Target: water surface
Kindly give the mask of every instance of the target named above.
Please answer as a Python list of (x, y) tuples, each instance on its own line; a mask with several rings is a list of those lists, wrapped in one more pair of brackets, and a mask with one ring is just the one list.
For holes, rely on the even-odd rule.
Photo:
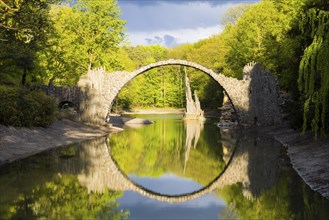
[(327, 200), (311, 190), (298, 176), (291, 166), (284, 148), (272, 139), (255, 134), (218, 129), (210, 119), (206, 123), (194, 122), (183, 122), (180, 115), (143, 115), (143, 117), (156, 122), (151, 125), (128, 129), (107, 138), (101, 138), (49, 151), (0, 167), (0, 219), (23, 218), (84, 219), (88, 218), (109, 219), (263, 219), (329, 219), (329, 204)]

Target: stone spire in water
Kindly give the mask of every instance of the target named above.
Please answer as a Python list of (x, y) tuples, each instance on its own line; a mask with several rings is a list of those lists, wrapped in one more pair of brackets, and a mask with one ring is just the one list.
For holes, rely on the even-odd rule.
[(184, 119), (188, 120), (191, 119), (199, 119), (204, 120), (204, 113), (201, 108), (200, 102), (197, 95), (196, 91), (194, 91), (194, 101), (193, 99), (189, 80), (185, 70), (185, 75), (186, 93), (186, 109), (184, 117)]

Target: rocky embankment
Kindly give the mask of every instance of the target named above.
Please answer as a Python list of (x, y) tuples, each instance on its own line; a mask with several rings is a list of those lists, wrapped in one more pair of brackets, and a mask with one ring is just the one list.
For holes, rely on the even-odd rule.
[(129, 127), (133, 128), (142, 126), (153, 123), (153, 122), (140, 118), (133, 118), (117, 116), (112, 116), (109, 126), (97, 126), (89, 125), (79, 122), (67, 119), (63, 119), (59, 120), (49, 127), (47, 128), (38, 127), (32, 128), (16, 128), (8, 126), (0, 125), (0, 166), (6, 163), (8, 163), (57, 147), (64, 146), (79, 142), (109, 135), (110, 133), (122, 131), (124, 127)]
[(274, 137), (278, 141), (283, 144), (287, 148), (287, 152), (290, 158), (292, 164), (294, 168), (301, 177), (312, 189), (328, 199), (329, 199), (329, 137), (324, 138), (316, 140), (315, 141), (312, 133), (307, 133), (304, 135), (300, 135), (300, 133), (289, 128), (285, 127), (271, 127), (267, 128), (263, 128), (262, 131), (269, 135)]
[(37, 127), (35, 128), (17, 128), (1, 125), (0, 126), (0, 165), (11, 162), (15, 160), (22, 159), (34, 154), (51, 149), (55, 147), (63, 146), (78, 142), (108, 135), (109, 133), (123, 130), (115, 127), (99, 126), (101, 127), (88, 125), (79, 122), (73, 121), (67, 119), (63, 119), (56, 122), (48, 128)]

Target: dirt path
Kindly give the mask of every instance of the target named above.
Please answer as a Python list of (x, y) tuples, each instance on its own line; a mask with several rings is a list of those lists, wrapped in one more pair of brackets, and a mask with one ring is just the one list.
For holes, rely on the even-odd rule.
[(108, 135), (109, 133), (119, 131), (119, 129), (114, 127), (101, 127), (93, 126), (65, 119), (63, 119), (56, 122), (48, 128), (43, 128), (39, 127), (30, 129), (24, 128), (17, 129), (12, 127), (7, 127), (0, 124), (0, 165), (20, 159), (25, 158), (29, 156), (52, 148), (66, 145)]

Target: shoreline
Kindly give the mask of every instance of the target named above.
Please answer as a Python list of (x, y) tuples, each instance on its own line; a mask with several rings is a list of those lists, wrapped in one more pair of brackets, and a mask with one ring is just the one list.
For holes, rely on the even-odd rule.
[(107, 126), (97, 126), (85, 124), (81, 122), (78, 122), (67, 119), (62, 119), (55, 122), (47, 128), (40, 127), (26, 128), (16, 128), (8, 126), (0, 125), (0, 166), (18, 160), (23, 159), (41, 152), (56, 148), (57, 147), (65, 146), (100, 137), (104, 137), (112, 133), (121, 131), (123, 129)]
[(315, 141), (312, 132), (308, 132), (302, 136), (300, 133), (288, 127), (282, 126), (275, 126), (273, 127), (269, 127), (261, 128), (261, 132), (266, 134), (273, 138), (287, 148), (287, 154), (289, 157), (292, 165), (294, 169), (307, 185), (313, 190), (320, 194), (324, 197), (329, 200), (329, 137), (322, 138)]
[(152, 108), (148, 109), (134, 109), (130, 111), (126, 110), (124, 110), (119, 114), (124, 115), (145, 114), (183, 114), (185, 110), (184, 108)]

